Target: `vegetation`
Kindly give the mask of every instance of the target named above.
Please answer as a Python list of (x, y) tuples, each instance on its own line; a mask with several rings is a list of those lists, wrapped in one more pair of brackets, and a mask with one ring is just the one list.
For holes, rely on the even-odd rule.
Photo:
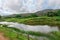
[(44, 16), (40, 16), (42, 17), (36, 17), (32, 18), (34, 17), (30, 18), (5, 18), (4, 21), (11, 22), (16, 22), (25, 24), (30, 25), (46, 25), (55, 26), (59, 26), (60, 28), (60, 17), (58, 16), (50, 17)]
[[(23, 24), (32, 25), (44, 25), (57, 26), (60, 28), (60, 10), (43, 10), (45, 11), (40, 11), (35, 13), (34, 15), (34, 13), (32, 14), (26, 15), (28, 16), (23, 16), (19, 14), (17, 15), (13, 15), (11, 16), (12, 15), (8, 16), (2, 16), (4, 17), (0, 16), (0, 21), (14, 22), (23, 23)], [(9, 40), (16, 40), (14, 39), (19, 40), (27, 40), (27, 36), (26, 35), (38, 36), (41, 37), (45, 37), (49, 39), (50, 40), (60, 40), (60, 30), (59, 32), (55, 32), (47, 33), (48, 34), (38, 32), (26, 31), (14, 28), (8, 27), (6, 26), (8, 25), (1, 25), (0, 28), (0, 32), (3, 32), (5, 34), (3, 35), (7, 37), (11, 39)], [(30, 37), (30, 40), (37, 40), (35, 39), (34, 39)], [(23, 34), (27, 34), (25, 35)], [(23, 13), (23, 15), (24, 15), (24, 14)]]
[[(1, 32), (4, 33), (4, 36), (9, 38), (11, 40), (27, 40), (28, 39), (26, 35), (25, 35), (21, 32), (18, 33), (17, 31), (11, 28), (8, 28), (7, 25), (0, 25), (0, 34)], [(30, 40), (34, 40), (36, 39), (30, 38)]]
[(46, 34), (46, 33), (35, 32), (31, 31), (26, 31), (14, 28), (11, 29), (13, 29), (19, 33), (21, 32), (22, 33), (29, 35), (41, 37), (45, 37), (50, 40), (58, 40), (56, 39), (60, 40), (60, 32), (58, 31), (57, 33), (57, 31), (49, 33)]
[[(14, 28), (4, 27), (7, 25), (0, 25), (0, 32), (3, 32), (5, 37), (7, 37), (11, 40), (27, 40), (27, 36), (23, 34), (27, 34), (36, 36), (45, 37), (50, 40), (60, 40), (60, 32), (56, 32), (46, 33), (48, 34), (44, 33), (36, 32), (29, 31), (25, 31)], [(31, 40), (35, 40), (37, 39), (29, 38)]]

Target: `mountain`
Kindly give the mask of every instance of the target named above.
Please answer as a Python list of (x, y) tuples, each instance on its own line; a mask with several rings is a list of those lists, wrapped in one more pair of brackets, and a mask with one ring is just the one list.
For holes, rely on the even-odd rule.
[(48, 9), (44, 10), (38, 11), (34, 13), (21, 13), (8, 15), (10, 17), (11, 16), (12, 17), (16, 17), (14, 16), (19, 15), (23, 17), (23, 16), (27, 16), (34, 15), (41, 16), (46, 14), (50, 12), (54, 13), (58, 13), (56, 12), (60, 11), (60, 9)]
[(58, 13), (56, 12), (60, 11), (60, 9), (44, 9), (46, 10), (39, 11), (34, 14), (41, 15), (43, 15), (49, 13), (49, 12), (54, 13)]

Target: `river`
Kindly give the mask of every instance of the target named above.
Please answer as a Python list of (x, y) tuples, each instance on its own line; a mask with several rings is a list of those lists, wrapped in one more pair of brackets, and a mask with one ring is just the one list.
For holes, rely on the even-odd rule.
[[(51, 26), (53, 27), (46, 25), (38, 25), (34, 26), (22, 24), (14, 22), (0, 22), (0, 24), (5, 24), (9, 26), (7, 27), (13, 27), (26, 31), (32, 31), (44, 33), (48, 33), (54, 31), (59, 31), (59, 28), (56, 26)], [(38, 40), (41, 40), (39, 39), (43, 40), (43, 37), (39, 37)]]
[(38, 32), (36, 31), (41, 32), (47, 33), (53, 31), (59, 31), (59, 28), (56, 26), (50, 27), (52, 26), (44, 25), (38, 25), (34, 26), (22, 24), (14, 22), (0, 22), (0, 24), (5, 24), (9, 26), (7, 27), (14, 27), (22, 30), (29, 31), (35, 31)]

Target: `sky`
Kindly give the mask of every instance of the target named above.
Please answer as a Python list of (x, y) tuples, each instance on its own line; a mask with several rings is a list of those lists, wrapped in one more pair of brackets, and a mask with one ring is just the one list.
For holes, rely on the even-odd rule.
[(30, 13), (33, 12), (34, 12), (46, 9), (60, 9), (60, 0), (0, 0), (0, 14), (3, 15), (7, 15), (17, 13), (22, 13), (29, 12), (27, 13), (31, 12)]

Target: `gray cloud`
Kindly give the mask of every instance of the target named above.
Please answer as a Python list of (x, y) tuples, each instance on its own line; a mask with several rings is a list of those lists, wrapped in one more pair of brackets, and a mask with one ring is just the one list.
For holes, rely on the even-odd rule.
[[(6, 13), (4, 14), (9, 14), (22, 12), (35, 12), (39, 10), (41, 10), (45, 8), (45, 9), (50, 8), (57, 9), (55, 8), (60, 8), (60, 0), (0, 0), (0, 13), (2, 14)], [(47, 2), (47, 3), (46, 4), (46, 2)]]
[[(38, 7), (39, 9), (42, 3), (42, 0), (3, 0), (2, 3), (4, 5), (0, 6), (4, 8), (2, 9), (8, 10), (9, 9), (14, 11), (21, 12), (21, 11), (24, 12), (32, 12), (33, 10), (33, 12), (37, 10), (38, 10)], [(39, 5), (40, 5), (40, 6), (39, 7)]]

